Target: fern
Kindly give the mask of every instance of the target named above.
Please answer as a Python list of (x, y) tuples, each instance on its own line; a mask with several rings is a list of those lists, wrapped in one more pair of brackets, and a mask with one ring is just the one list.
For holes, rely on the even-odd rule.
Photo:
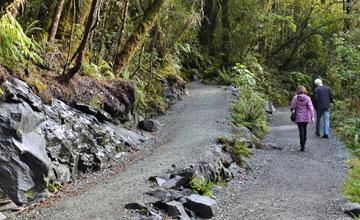
[(34, 62), (38, 64), (44, 65), (44, 60), (38, 55), (39, 47), (33, 43), (32, 39), (27, 36), (20, 25), (12, 15), (8, 12), (0, 18), (0, 60), (4, 65), (9, 67), (20, 64), (21, 65), (26, 65), (30, 61)]

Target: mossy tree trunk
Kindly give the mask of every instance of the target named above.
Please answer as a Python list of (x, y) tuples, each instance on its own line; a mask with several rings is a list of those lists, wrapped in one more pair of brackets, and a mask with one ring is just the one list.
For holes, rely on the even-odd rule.
[(60, 77), (60, 80), (64, 82), (68, 82), (80, 69), (82, 65), (82, 62), (84, 57), (86, 46), (88, 42), (89, 37), (93, 29), (94, 18), (97, 13), (99, 9), (99, 2), (102, 0), (93, 0), (91, 6), (90, 12), (88, 17), (87, 22), (82, 40), (77, 50), (77, 54), (75, 64), (68, 72)]
[(156, 0), (149, 6), (144, 15), (143, 18), (138, 25), (134, 30), (124, 45), (121, 51), (115, 55), (115, 60), (113, 70), (116, 74), (120, 73), (130, 61), (141, 43), (144, 37), (149, 31), (153, 26), (155, 21), (160, 13), (163, 6), (167, 0)]
[(58, 28), (61, 16), (62, 13), (65, 0), (58, 0), (54, 15), (50, 31), (48, 41), (51, 43), (53, 43), (55, 39), (55, 38)]
[(226, 68), (228, 68), (230, 64), (230, 39), (231, 29), (229, 15), (229, 0), (221, 0), (222, 20), (222, 26), (223, 30), (222, 33), (222, 58), (223, 66)]
[(203, 49), (211, 55), (215, 55), (216, 51), (216, 48), (214, 42), (214, 38), (215, 38), (214, 34), (216, 29), (218, 13), (219, 11), (219, 5), (217, 0), (208, 0), (204, 2), (204, 17), (201, 23), (201, 26), (199, 32), (198, 38), (199, 42)]

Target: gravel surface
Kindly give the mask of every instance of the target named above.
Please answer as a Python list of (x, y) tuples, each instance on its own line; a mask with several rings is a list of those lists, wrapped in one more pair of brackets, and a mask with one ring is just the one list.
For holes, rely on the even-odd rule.
[[(219, 203), (219, 215), (214, 219), (221, 220), (254, 219), (259, 220), (264, 219), (285, 220), (293, 219), (316, 220), (331, 219), (350, 219), (341, 212), (340, 207), (344, 201), (340, 193), (340, 189), (345, 176), (346, 168), (343, 161), (347, 158), (346, 147), (335, 138), (331, 138), (327, 140), (315, 137), (313, 125), (308, 128), (309, 137), (305, 152), (299, 152), (299, 144), (297, 127), (289, 121), (289, 112), (283, 108), (271, 118), (271, 130), (264, 142), (271, 143), (283, 148), (283, 150), (254, 150), (254, 158), (250, 162), (254, 172), (249, 175), (247, 180), (233, 180), (225, 186), (217, 186), (214, 191)], [(151, 184), (147, 179), (151, 176), (162, 174), (173, 164), (179, 167), (185, 167), (195, 162), (206, 161), (213, 156), (211, 147), (217, 137), (221, 135), (229, 135), (231, 129), (229, 107), (231, 103), (231, 95), (222, 88), (194, 83), (189, 85), (190, 95), (181, 102), (177, 104), (165, 115), (158, 119), (162, 126), (158, 136), (163, 144), (159, 146), (150, 154), (138, 162), (131, 165), (122, 172), (98, 183), (93, 187), (77, 196), (61, 200), (53, 205), (34, 210), (21, 219), (69, 219), (73, 220), (94, 219), (132, 219), (132, 214), (123, 208), (126, 203), (131, 202), (147, 203), (152, 201), (151, 197), (145, 195), (144, 193), (151, 190)]]
[(78, 220), (91, 219), (131, 219), (131, 215), (128, 211), (124, 210), (124, 205), (128, 202), (150, 202), (151, 198), (143, 193), (151, 190), (151, 184), (147, 181), (150, 176), (158, 175), (165, 172), (174, 164), (179, 167), (185, 167), (195, 162), (204, 161), (213, 156), (211, 146), (219, 135), (226, 135), (230, 133), (229, 109), (231, 98), (230, 92), (219, 87), (202, 85), (197, 83), (193, 83), (189, 85), (190, 95), (176, 105), (165, 115), (158, 119), (162, 126), (160, 130), (159, 137), (162, 141), (162, 145), (157, 147), (151, 155), (134, 164), (130, 165), (125, 171), (111, 177), (107, 180), (100, 182), (96, 185), (80, 195), (62, 200), (51, 206), (37, 209), (22, 217), (24, 219)]
[(234, 180), (225, 187), (216, 187), (216, 195), (220, 205), (220, 215), (215, 218), (220, 220), (231, 219), (252, 219), (256, 220), (267, 219), (286, 220), (293, 219), (310, 220), (314, 219), (321, 220), (350, 219), (341, 212), (340, 207), (345, 202), (340, 192), (342, 183), (345, 177), (346, 169), (344, 162), (347, 157), (346, 147), (335, 138), (325, 139), (319, 138), (314, 135), (314, 126), (308, 127), (308, 141), (304, 152), (299, 152), (300, 147), (297, 128), (290, 120), (290, 115), (288, 109), (280, 109), (280, 111), (272, 117), (270, 131), (264, 142), (271, 143), (283, 148), (283, 150), (254, 150), (254, 159), (250, 162), (254, 168), (254, 173), (250, 175), (248, 180)]

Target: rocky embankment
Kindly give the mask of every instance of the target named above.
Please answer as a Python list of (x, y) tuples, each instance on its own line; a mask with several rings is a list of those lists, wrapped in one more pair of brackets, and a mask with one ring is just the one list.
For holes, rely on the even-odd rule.
[[(118, 109), (115, 115), (114, 108), (105, 108), (101, 109), (79, 102), (68, 102), (55, 98), (45, 102), (33, 90), (28, 84), (23, 81), (8, 76), (1, 84), (0, 125), (0, 208), (10, 204), (23, 205), (45, 195), (42, 192), (68, 182), (80, 172), (98, 171), (125, 159), (129, 153), (141, 150), (149, 136), (135, 129), (131, 130), (126, 129), (118, 122), (131, 115), (133, 119), (132, 123), (137, 124), (143, 129), (150, 131), (156, 131), (156, 123), (143, 119), (134, 112), (134, 91), (128, 91), (132, 88), (129, 83), (123, 83), (119, 90), (127, 89), (127, 93), (114, 91), (115, 87), (109, 87), (107, 91), (113, 94), (112, 99), (116, 99)], [(169, 76), (165, 97), (173, 103), (185, 93), (185, 85), (178, 86), (176, 78)], [(127, 98), (125, 94), (132, 95)]]

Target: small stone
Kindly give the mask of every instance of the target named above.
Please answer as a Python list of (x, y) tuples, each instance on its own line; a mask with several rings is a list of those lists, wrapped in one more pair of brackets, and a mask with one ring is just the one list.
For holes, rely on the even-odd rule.
[(154, 120), (147, 119), (142, 121), (141, 121), (138, 123), (138, 127), (143, 130), (150, 132), (155, 132), (159, 130), (159, 124), (160, 126), (159, 122), (158, 122)]
[(188, 202), (184, 206), (193, 211), (198, 215), (201, 217), (206, 218), (211, 218), (217, 215), (218, 214), (218, 210), (216, 201), (208, 197), (194, 194), (188, 197), (187, 198)]
[(347, 203), (343, 205), (342, 210), (345, 213), (352, 217), (357, 216), (355, 217), (359, 217), (360, 215), (360, 203)]

